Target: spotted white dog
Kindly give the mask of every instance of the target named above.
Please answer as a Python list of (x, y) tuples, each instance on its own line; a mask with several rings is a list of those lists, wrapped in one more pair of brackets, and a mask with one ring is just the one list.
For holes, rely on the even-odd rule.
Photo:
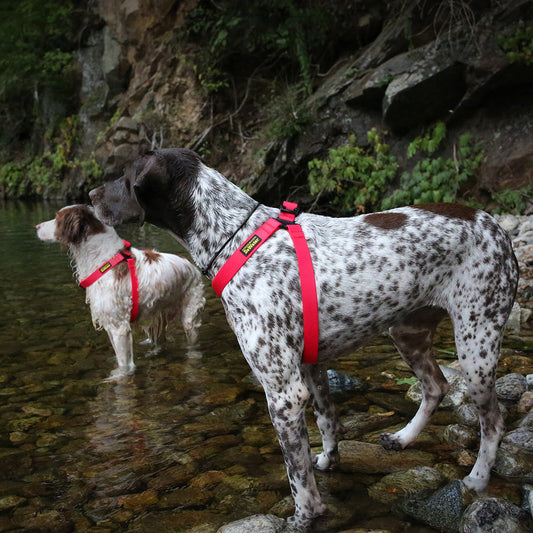
[[(203, 285), (200, 273), (189, 261), (177, 255), (130, 248), (129, 252), (135, 261), (139, 292), (138, 313), (137, 320), (148, 336), (148, 340), (156, 346), (164, 340), (168, 323), (175, 319), (180, 320), (190, 345), (196, 341), (201, 321), (201, 315), (205, 302)], [(55, 218), (37, 225), (37, 237), (46, 242), (58, 242), (67, 246), (74, 261), (78, 279), (82, 280), (98, 269), (124, 248), (124, 242), (113, 228), (102, 223), (96, 216), (92, 207), (85, 205), (66, 206), (55, 214)], [(116, 354), (117, 368), (112, 371), (109, 379), (118, 379), (134, 372), (134, 363), (131, 325), (132, 289), (129, 270), (125, 262), (121, 262), (87, 288), (86, 299), (89, 304), (94, 327), (105, 329)]]
[[(399, 351), (423, 383), (423, 401), (411, 422), (397, 433), (382, 435), (383, 447), (400, 450), (415, 440), (449, 388), (430, 351), (436, 326), (447, 313), (453, 321), (458, 356), (473, 399), (480, 411), (481, 439), (479, 455), (471, 472), (464, 480), (467, 486), (480, 491), (486, 486), (504, 428), (494, 389), (495, 373), (504, 327), (513, 303), (518, 277), (517, 263), (507, 235), (488, 214), (461, 205), (427, 204), (350, 218), (334, 218), (302, 213), (296, 219), (306, 236), (314, 266), (319, 310), (319, 349), (317, 366), (302, 364), (303, 336), (301, 295), (297, 259), (288, 233), (279, 229), (238, 272), (224, 290), (222, 300), (230, 324), (236, 334), (244, 356), (264, 388), (271, 418), (282, 447), (296, 509), (288, 524), (301, 531), (309, 527), (313, 519), (325, 511), (318, 492), (312, 468), (327, 469), (337, 458), (337, 437), (340, 425), (328, 396), (326, 365), (334, 358), (350, 352), (387, 328)], [(110, 224), (145, 220), (168, 230), (188, 249), (196, 263), (212, 278), (238, 246), (269, 217), (277, 217), (280, 211), (257, 203), (218, 172), (204, 164), (196, 154), (184, 149), (166, 149), (146, 154), (127, 169), (123, 177), (92, 191), (90, 197), (100, 217)], [(313, 460), (309, 448), (304, 409), (311, 398), (323, 441), (323, 452)]]

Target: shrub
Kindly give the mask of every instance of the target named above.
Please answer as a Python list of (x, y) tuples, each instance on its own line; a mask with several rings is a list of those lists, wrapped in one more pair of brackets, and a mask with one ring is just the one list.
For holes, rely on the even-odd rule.
[(368, 139), (372, 146), (371, 150), (367, 151), (358, 146), (354, 135), (350, 136), (348, 145), (334, 149), (330, 149), (328, 159), (324, 161), (316, 159), (309, 162), (309, 180), (311, 193), (320, 195), (325, 192), (333, 193), (332, 202), (346, 212), (364, 212), (376, 205), (391, 181), (395, 178), (397, 170), (397, 164), (394, 156), (390, 154), (388, 145), (382, 142), (380, 137), (375, 128), (368, 132)]

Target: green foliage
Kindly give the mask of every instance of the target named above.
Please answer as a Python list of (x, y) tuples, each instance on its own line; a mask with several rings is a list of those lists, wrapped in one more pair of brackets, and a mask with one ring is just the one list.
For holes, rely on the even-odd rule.
[(414, 139), (407, 148), (407, 158), (420, 157), (412, 170), (404, 172), (399, 179), (399, 188), (386, 195), (397, 178), (398, 165), (387, 144), (383, 143), (375, 128), (368, 133), (368, 140), (374, 146), (371, 153), (358, 146), (354, 136), (351, 135), (349, 144), (329, 151), (329, 157), (324, 161), (316, 159), (309, 162), (309, 181), (311, 193), (315, 195), (326, 192), (333, 193), (332, 202), (346, 212), (362, 212), (378, 209), (390, 209), (398, 206), (434, 202), (455, 202), (462, 185), (473, 175), (483, 161), (482, 151), (474, 143), (471, 135), (467, 133), (462, 135), (454, 148), (452, 157), (435, 156), (446, 136), (445, 123), (439, 122), (427, 133)]
[(496, 193), (492, 193), (492, 198), (498, 206), (494, 211), (500, 213), (508, 213), (519, 214), (524, 213), (529, 203), (533, 197), (533, 186), (527, 186), (517, 190), (505, 189)]
[(0, 102), (21, 93), (21, 89), (32, 91), (38, 86), (47, 86), (61, 88), (67, 77), (72, 74), (73, 40), (73, 27), (71, 20), (73, 6), (71, 1), (58, 2), (54, 0), (19, 0), (15, 2), (2, 2), (0, 8)]
[(273, 139), (280, 138), (290, 138), (294, 135), (301, 132), (303, 127), (313, 119), (310, 111), (305, 105), (300, 103), (305, 89), (302, 84), (296, 84), (288, 88), (283, 95), (274, 97), (268, 106), (266, 112), (269, 124), (266, 136)]
[(314, 159), (308, 163), (309, 171), (309, 181), (311, 193), (316, 195), (325, 192), (334, 193), (332, 202), (346, 212), (364, 212), (376, 205), (395, 176), (397, 171), (397, 164), (394, 156), (390, 154), (388, 145), (384, 144), (375, 128), (368, 132), (368, 139), (372, 146), (371, 150), (367, 151), (358, 146), (354, 135), (350, 136), (349, 144), (335, 149), (330, 149), (328, 158), (324, 161)]
[[(397, 206), (433, 202), (455, 202), (461, 186), (472, 176), (483, 160), (483, 155), (479, 147), (474, 145), (471, 135), (467, 133), (460, 137), (458, 145), (458, 151), (454, 149), (454, 156), (450, 158), (438, 157), (424, 157), (418, 161), (411, 172), (404, 172), (400, 179), (400, 188), (395, 191), (381, 202), (381, 209), (389, 209)], [(446, 135), (446, 126), (440, 121), (433, 129), (424, 136), (416, 138), (409, 146), (407, 151), (408, 157), (413, 157), (418, 151), (422, 151), (429, 156), (436, 152)]]
[(239, 0), (221, 0), (215, 3), (205, 0), (200, 0), (188, 17), (187, 29), (182, 36), (187, 41), (200, 43), (201, 50), (195, 70), (202, 85), (208, 93), (213, 93), (229, 85), (229, 77), (235, 57), (240, 56), (254, 65), (275, 66), (279, 73), (286, 69), (296, 68), (308, 94), (311, 92), (312, 75), (311, 64), (323, 51), (324, 46), (328, 41), (328, 32), (333, 22), (327, 10), (303, 0), (257, 0), (253, 2), (243, 2)]
[(498, 41), (501, 47), (506, 54), (511, 63), (523, 63), (527, 65), (533, 64), (533, 26), (520, 26), (513, 35), (498, 35)]
[(34, 196), (45, 196), (60, 189), (63, 180), (67, 172), (79, 169), (88, 184), (94, 184), (103, 172), (95, 161), (94, 152), (88, 160), (81, 161), (74, 156), (74, 148), (78, 140), (79, 116), (66, 118), (60, 125), (57, 132), (49, 132), (48, 138), (51, 148), (42, 155), (27, 158), (23, 161), (8, 162), (0, 167), (0, 186), (3, 190), (4, 195), (16, 198)]

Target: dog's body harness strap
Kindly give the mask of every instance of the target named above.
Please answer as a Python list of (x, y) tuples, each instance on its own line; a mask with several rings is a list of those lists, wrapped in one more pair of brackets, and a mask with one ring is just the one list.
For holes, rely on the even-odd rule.
[(225, 287), (243, 265), (272, 234), (280, 228), (287, 229), (295, 247), (299, 269), (302, 295), (304, 339), (303, 363), (317, 364), (319, 331), (318, 310), (316, 285), (312, 260), (303, 231), (300, 225), (294, 222), (298, 208), (297, 204), (290, 202), (284, 202), (278, 219), (270, 218), (249, 237), (245, 241), (232, 255), (222, 267), (214, 278), (212, 284), (216, 294), (220, 297)]
[(138, 314), (139, 301), (138, 280), (135, 267), (135, 261), (130, 252), (131, 244), (125, 240), (123, 241), (125, 249), (120, 251), (108, 261), (103, 264), (91, 274), (79, 282), (79, 285), (85, 289), (94, 283), (115, 266), (121, 262), (126, 261), (129, 269), (132, 287), (132, 307), (129, 321), (134, 322)]

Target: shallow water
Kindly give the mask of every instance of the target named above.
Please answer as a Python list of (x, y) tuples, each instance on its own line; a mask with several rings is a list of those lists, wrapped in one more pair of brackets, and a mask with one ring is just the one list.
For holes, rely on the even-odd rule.
[[(0, 243), (2, 271), (0, 293), (0, 531), (109, 532), (215, 532), (222, 524), (256, 513), (290, 514), (291, 502), (282, 457), (270, 422), (263, 394), (249, 378), (249, 370), (227, 323), (220, 303), (206, 281), (207, 304), (197, 347), (188, 351), (182, 330), (173, 328), (166, 346), (156, 355), (142, 345), (135, 344), (136, 375), (127, 382), (118, 384), (104, 381), (114, 366), (114, 355), (105, 333), (94, 331), (82, 289), (76, 286), (66, 251), (58, 245), (41, 243), (35, 235), (34, 224), (52, 218), (58, 206), (52, 203), (0, 203)], [(320, 488), (331, 514), (317, 523), (315, 531), (339, 531), (356, 527), (381, 528), (396, 532), (428, 532), (433, 530), (410, 522), (369, 499), (366, 488), (380, 477), (333, 472), (316, 474)], [(380, 412), (402, 404), (407, 385), (398, 385), (398, 379), (412, 376), (386, 338), (380, 338), (371, 346), (340, 362), (336, 369), (369, 383), (369, 392), (338, 399), (341, 418), (360, 411)], [(175, 240), (152, 226), (119, 228), (119, 233), (138, 247), (150, 247), (186, 255)], [(449, 328), (444, 328), (437, 340), (438, 356), (448, 358), (453, 345)], [(518, 354), (533, 358), (518, 339), (509, 338), (504, 356)], [(444, 460), (454, 461), (452, 450), (441, 449)], [(314, 426), (311, 430), (313, 446), (319, 443)], [(137, 343), (143, 339), (138, 330), (133, 334)]]

